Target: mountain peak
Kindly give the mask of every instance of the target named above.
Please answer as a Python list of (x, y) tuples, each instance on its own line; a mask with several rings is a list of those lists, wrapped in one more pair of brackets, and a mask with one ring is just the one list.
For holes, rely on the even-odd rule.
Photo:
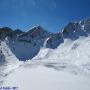
[(25, 33), (21, 30), (19, 29), (17, 29), (13, 32), (15, 35), (19, 35)]
[(32, 34), (36, 33), (40, 33), (39, 34), (43, 32), (49, 32), (42, 27), (43, 26), (37, 25), (33, 27), (26, 33), (34, 33)]
[(7, 32), (12, 31), (13, 31), (11, 28), (7, 27), (2, 27), (1, 29), (0, 27), (0, 31), (6, 32), (7, 30)]
[(38, 25), (36, 26), (35, 26), (28, 31), (19, 36), (18, 39), (22, 41), (22, 40), (26, 41), (24, 40), (29, 41), (33, 39), (34, 41), (37, 40), (42, 40), (50, 36), (51, 33), (50, 33), (43, 28), (42, 26)]
[(35, 25), (37, 26), (33, 26), (31, 29), (31, 30), (34, 29), (38, 29), (43, 27), (39, 25)]
[(68, 38), (73, 40), (74, 38), (74, 40), (79, 38), (79, 36), (88, 36), (90, 33), (90, 18), (86, 18), (88, 19), (84, 19), (78, 22), (79, 21), (73, 22), (71, 22), (64, 28), (63, 33), (64, 38)]
[(6, 36), (12, 37), (13, 31), (11, 28), (7, 27), (2, 27), (4, 28), (0, 28), (0, 39), (2, 39), (2, 40), (6, 38), (4, 37), (8, 37)]

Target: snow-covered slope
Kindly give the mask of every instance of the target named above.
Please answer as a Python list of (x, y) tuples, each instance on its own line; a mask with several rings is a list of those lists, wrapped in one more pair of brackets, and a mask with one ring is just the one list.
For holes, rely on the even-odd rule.
[[(8, 86), (12, 87), (13, 86), (18, 87), (19, 90), (67, 90), (90, 90), (90, 42), (90, 19), (86, 19), (78, 22), (72, 22), (67, 25), (61, 32), (53, 34), (46, 31), (40, 26), (35, 27), (30, 30), (26, 32), (17, 31), (13, 33), (13, 31), (11, 30), (7, 30), (10, 28), (4, 28), (4, 32), (3, 30), (1, 30), (0, 35), (1, 39), (0, 44), (0, 63), (2, 63), (0, 66), (0, 86)], [(23, 61), (18, 61), (21, 60)], [(24, 61), (26, 62), (21, 62)]]
[[(15, 31), (11, 31), (13, 30), (7, 27), (1, 28), (0, 32), (1, 42), (4, 42), (6, 46), (4, 47), (8, 47), (8, 51), (9, 49), (10, 51), (14, 56), (20, 60), (25, 61), (33, 58), (38, 54), (39, 57), (41, 56), (40, 53), (42, 53), (42, 49), (40, 48), (47, 48), (53, 49), (57, 48), (58, 49), (57, 47), (59, 46), (60, 47), (63, 45), (63, 48), (67, 48), (66, 44), (69, 43), (69, 41), (72, 41), (73, 44), (75, 41), (81, 42), (82, 40), (83, 42), (85, 41), (79, 38), (82, 37), (89, 38), (90, 32), (90, 20), (89, 18), (81, 21), (75, 22), (73, 22), (69, 23), (61, 32), (57, 33), (52, 33), (48, 32), (40, 26), (36, 26), (30, 29), (29, 31), (25, 32), (20, 31), (19, 29)], [(76, 44), (74, 44), (74, 47), (77, 47), (78, 46), (77, 42)], [(62, 48), (60, 48), (60, 52), (61, 50), (62, 52)], [(85, 44), (83, 45), (86, 45), (86, 41)], [(72, 44), (68, 45), (71, 46), (71, 45)], [(40, 51), (39, 55), (38, 53)], [(73, 51), (72, 49), (71, 51)], [(64, 53), (66, 53), (65, 51)], [(6, 55), (5, 57), (7, 57)], [(67, 40), (67, 43), (66, 42)], [(40, 50), (41, 49), (41, 52)]]
[(76, 73), (81, 71), (82, 73), (82, 71), (89, 72), (90, 74), (90, 36), (87, 37), (81, 37), (78, 39), (74, 41), (70, 40), (65, 39), (67, 40), (63, 41), (65, 42), (63, 43), (55, 49), (51, 49), (47, 48), (46, 50), (46, 48), (42, 48), (36, 57), (33, 58), (32, 61), (36, 61), (39, 63), (45, 64), (43, 65), (59, 70), (57, 69), (61, 69), (62, 66), (62, 69), (66, 69), (69, 68), (67, 69), (71, 71), (69, 72), (76, 72)]
[(32, 67), (32, 65), (28, 65), (28, 66), (21, 67), (15, 70), (15, 71), (5, 78), (5, 80), (3, 84), (5, 86), (10, 86), (10, 88), (15, 87), (16, 87), (16, 90), (90, 90), (90, 77), (88, 77), (81, 75), (76, 75), (69, 73), (61, 71), (57, 71), (52, 69), (41, 66), (37, 66), (33, 67), (35, 66)]
[(5, 42), (1, 42), (2, 53), (3, 53), (5, 61), (8, 62), (14, 62), (12, 63), (18, 62), (18, 59), (17, 58), (12, 52), (8, 46), (8, 44), (7, 46)]
[[(8, 47), (8, 51), (9, 49), (13, 54), (14, 55), (20, 60), (25, 61), (33, 58), (39, 51), (41, 47), (43, 47), (44, 42), (46, 39), (47, 38), (51, 35), (51, 33), (46, 31), (47, 30), (45, 30), (40, 26), (36, 26), (32, 28), (28, 31), (27, 32), (23, 32), (18, 29), (16, 31), (12, 31), (11, 29), (7, 27), (1, 28), (0, 33), (1, 38), (1, 42), (5, 43), (7, 45), (4, 47)], [(7, 57), (7, 56), (8, 55), (4, 56)]]

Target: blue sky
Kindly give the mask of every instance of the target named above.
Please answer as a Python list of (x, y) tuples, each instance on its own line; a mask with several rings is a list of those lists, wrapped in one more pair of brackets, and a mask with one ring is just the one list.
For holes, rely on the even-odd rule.
[(2, 27), (6, 26), (10, 27), (14, 29), (19, 28), (23, 30), (27, 30), (34, 26), (35, 25), (40, 25), (42, 26), (49, 31), (56, 32), (60, 31), (60, 29), (62, 29), (69, 21), (73, 21), (82, 19), (90, 16), (90, 0), (0, 0), (0, 27)]

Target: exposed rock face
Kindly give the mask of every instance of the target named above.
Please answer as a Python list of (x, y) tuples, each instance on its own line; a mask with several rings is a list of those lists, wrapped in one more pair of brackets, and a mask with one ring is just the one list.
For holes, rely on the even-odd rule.
[(13, 35), (13, 30), (11, 28), (7, 27), (2, 27), (4, 28), (0, 28), (0, 39), (4, 40), (2, 39), (5, 39), (8, 35), (8, 37), (12, 37)]
[(13, 31), (14, 35), (20, 35), (24, 33), (24, 32), (19, 29), (15, 29), (17, 30)]
[(40, 26), (35, 26), (28, 31), (18, 36), (18, 40), (21, 42), (25, 42), (33, 44), (33, 46), (37, 46), (38, 45), (40, 49), (41, 45), (42, 47), (44, 42), (48, 37), (50, 37), (52, 34), (44, 29)]
[(90, 34), (90, 18), (86, 18), (88, 19), (85, 19), (79, 22), (81, 26), (81, 29), (87, 32), (87, 34)]
[(88, 36), (90, 33), (90, 19), (86, 19), (78, 22), (72, 22), (67, 25), (64, 29), (63, 32), (63, 36), (64, 38), (68, 38), (74, 40), (79, 38), (79, 36)]
[(40, 26), (36, 26), (34, 27), (30, 30), (23, 34), (18, 37), (18, 40), (22, 40), (20, 41), (24, 40), (28, 41), (35, 40), (33, 41), (37, 40), (41, 40), (45, 39), (50, 36), (50, 33), (45, 30)]
[(35, 56), (37, 55), (40, 50), (41, 47), (50, 48), (55, 49), (56, 48), (63, 43), (64, 43), (65, 38), (66, 39), (75, 40), (79, 38), (81, 36), (88, 37), (88, 36), (90, 33), (90, 18), (77, 22), (71, 22), (64, 28), (62, 32), (61, 31), (58, 33), (51, 33), (45, 30), (43, 27), (39, 26), (35, 26), (28, 31), (26, 32), (24, 32), (18, 29), (14, 31), (10, 28), (8, 27), (0, 28), (0, 39), (1, 41), (5, 41), (8, 46), (12, 52), (19, 60), (24, 60), (22, 61), (26, 60), (31, 59)]
[(90, 18), (86, 19), (85, 19), (81, 21), (77, 22), (71, 22), (64, 28), (62, 32), (53, 34), (47, 39), (47, 42), (46, 47), (51, 48), (56, 48), (56, 47), (64, 42), (64, 39), (68, 39), (75, 40), (79, 38), (80, 36), (84, 36), (87, 37), (90, 33)]
[(64, 38), (68, 38), (73, 40), (78, 38), (80, 36), (86, 36), (86, 32), (85, 34), (84, 30), (81, 30), (81, 25), (80, 27), (79, 23), (75, 22), (74, 23), (70, 23), (64, 28), (63, 32), (63, 36)]
[(49, 48), (53, 48), (53, 49), (57, 47), (59, 45), (64, 42), (62, 35), (62, 33), (58, 33), (51, 35), (47, 40), (47, 42), (46, 47)]

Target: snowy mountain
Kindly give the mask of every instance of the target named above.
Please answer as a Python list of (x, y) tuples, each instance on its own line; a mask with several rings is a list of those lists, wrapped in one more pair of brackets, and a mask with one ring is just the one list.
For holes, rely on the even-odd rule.
[(42, 27), (38, 25), (39, 26), (35, 26), (28, 31), (18, 37), (19, 40), (21, 41), (25, 40), (23, 41), (30, 41), (35, 40), (33, 41), (38, 40), (36, 41), (42, 40), (42, 42), (44, 38), (45, 39), (50, 36), (50, 33), (42, 28)]
[(3, 40), (8, 36), (8, 37), (12, 37), (13, 33), (13, 30), (11, 28), (7, 27), (2, 27), (4, 28), (0, 28), (0, 39)]
[[(24, 32), (18, 29), (14, 31), (11, 28), (7, 27), (0, 28), (0, 40), (1, 40), (0, 42), (3, 43), (5, 43), (6, 46), (4, 47), (9, 47), (7, 48), (9, 49), (3, 52), (8, 52), (8, 50), (11, 51), (13, 56), (14, 54), (16, 58), (20, 60), (24, 61), (34, 58), (39, 52), (41, 48), (47, 48), (54, 49), (63, 44), (65, 44), (65, 40), (68, 39), (68, 40), (72, 40), (73, 42), (78, 39), (78, 41), (81, 36), (84, 37), (88, 37), (90, 33), (90, 18), (86, 19), (85, 19), (81, 21), (74, 22), (70, 22), (63, 30), (58, 33), (51, 33), (47, 31), (42, 27), (38, 25), (36, 26), (35, 26), (26, 32)], [(2, 44), (1, 45), (2, 48)], [(0, 51), (2, 52), (4, 51)], [(5, 58), (5, 55), (4, 56)]]
[(55, 48), (59, 46), (60, 44), (64, 43), (64, 39), (68, 39), (75, 40), (79, 38), (81, 36), (88, 37), (88, 36), (90, 33), (90, 18), (86, 19), (83, 19), (85, 20), (75, 22), (71, 22), (66, 25), (63, 30), (58, 33), (53, 34), (47, 39), (47, 43), (46, 47), (51, 48)]
[(74, 40), (79, 38), (79, 36), (86, 36), (87, 37), (90, 33), (90, 19), (86, 19), (78, 22), (71, 22), (64, 28), (63, 32), (63, 36), (64, 38), (68, 38)]
[(41, 47), (43, 47), (44, 42), (46, 39), (47, 38), (53, 34), (49, 32), (48, 32), (45, 30), (40, 26), (34, 26), (34, 27), (29, 30), (30, 31), (24, 32), (18, 29), (14, 31), (11, 29), (7, 27), (2, 28), (0, 31), (1, 31), (0, 33), (1, 39), (1, 43), (3, 40), (4, 44), (5, 42), (6, 44), (11, 51), (19, 60), (23, 60), (23, 61), (31, 59), (38, 53)]
[(0, 28), (0, 86), (17, 86), (15, 87), (20, 89), (18, 90), (62, 90), (86, 90), (90, 90), (90, 42), (90, 18), (81, 21), (73, 22), (68, 23), (66, 26), (63, 30), (57, 33), (50, 33), (40, 26), (35, 26), (28, 31), (24, 32), (18, 29), (15, 31), (8, 27)]
[(49, 48), (53, 48), (54, 49), (62, 43), (64, 42), (63, 36), (61, 35), (64, 35), (60, 32), (58, 33), (52, 34), (46, 41), (46, 47)]

